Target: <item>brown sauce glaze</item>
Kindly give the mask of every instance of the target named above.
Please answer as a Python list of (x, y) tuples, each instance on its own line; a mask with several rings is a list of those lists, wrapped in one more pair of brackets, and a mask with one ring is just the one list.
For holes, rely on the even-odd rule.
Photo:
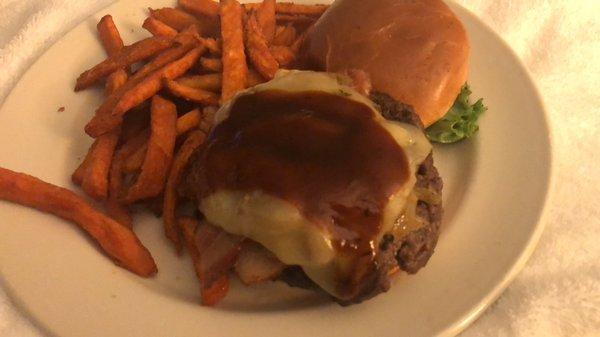
[(310, 220), (330, 233), (338, 250), (357, 256), (373, 255), (372, 242), (379, 233), (384, 209), (389, 199), (408, 180), (409, 170), (405, 153), (392, 137), (373, 117), (373, 111), (365, 104), (337, 95), (320, 92), (293, 93), (275, 90), (270, 90), (240, 97), (232, 104), (229, 117), (215, 127), (211, 133), (195, 167), (201, 188), (198, 197), (202, 198), (220, 189), (244, 191), (259, 190), (292, 203)]

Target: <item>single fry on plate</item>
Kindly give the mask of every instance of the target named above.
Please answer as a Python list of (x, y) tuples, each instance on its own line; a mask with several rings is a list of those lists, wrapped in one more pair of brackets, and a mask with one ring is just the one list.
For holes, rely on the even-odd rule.
[(107, 216), (97, 211), (82, 198), (71, 191), (45, 182), (28, 175), (0, 168), (0, 199), (35, 208), (43, 212), (49, 213), (75, 223), (88, 233), (117, 264), (143, 277), (149, 277), (156, 273), (157, 269), (153, 259), (149, 252), (142, 244), (133, 232)]

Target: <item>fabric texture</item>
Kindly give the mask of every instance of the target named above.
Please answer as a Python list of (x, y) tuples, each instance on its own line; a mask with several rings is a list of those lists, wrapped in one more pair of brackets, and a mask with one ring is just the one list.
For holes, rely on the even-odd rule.
[[(535, 79), (548, 107), (554, 144), (555, 190), (550, 199), (548, 223), (537, 249), (523, 271), (496, 302), (470, 327), (461, 335), (466, 337), (509, 336), (534, 337), (538, 336), (591, 337), (600, 335), (600, 207), (595, 206), (600, 192), (600, 139), (600, 20), (596, 19), (600, 11), (600, 0), (457, 0), (461, 4), (471, 10), (504, 38), (521, 58)], [(4, 99), (19, 78), (34, 61), (54, 42), (84, 18), (110, 4), (112, 0), (0, 0), (0, 64), (3, 73), (0, 79), (0, 102)], [(0, 337), (42, 336), (25, 317), (14, 309), (0, 289)]]

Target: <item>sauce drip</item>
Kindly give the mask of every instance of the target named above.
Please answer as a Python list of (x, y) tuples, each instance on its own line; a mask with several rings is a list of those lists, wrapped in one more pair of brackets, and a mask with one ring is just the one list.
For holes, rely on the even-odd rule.
[[(342, 96), (321, 92), (306, 92), (294, 93), (276, 90), (269, 90), (239, 97), (232, 104), (229, 117), (215, 127), (210, 135), (195, 167), (200, 188), (198, 198), (203, 198), (218, 190), (254, 191), (259, 190), (287, 201), (296, 206), (304, 216), (331, 236), (335, 248), (352, 259), (372, 260), (375, 253), (373, 243), (381, 232), (383, 213), (388, 201), (408, 180), (410, 171), (405, 153), (388, 132), (375, 119), (374, 112), (369, 106)], [(353, 283), (359, 280), (345, 280)]]

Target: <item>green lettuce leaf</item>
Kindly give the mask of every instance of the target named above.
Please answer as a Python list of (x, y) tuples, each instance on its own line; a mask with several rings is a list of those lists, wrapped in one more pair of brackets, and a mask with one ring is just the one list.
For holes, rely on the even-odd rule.
[(428, 139), (433, 142), (444, 143), (453, 143), (473, 136), (478, 130), (477, 120), (481, 114), (487, 110), (487, 107), (483, 105), (483, 99), (479, 99), (475, 104), (470, 104), (470, 95), (472, 93), (467, 83), (462, 88), (458, 96), (453, 105), (444, 117), (426, 129), (426, 134)]

